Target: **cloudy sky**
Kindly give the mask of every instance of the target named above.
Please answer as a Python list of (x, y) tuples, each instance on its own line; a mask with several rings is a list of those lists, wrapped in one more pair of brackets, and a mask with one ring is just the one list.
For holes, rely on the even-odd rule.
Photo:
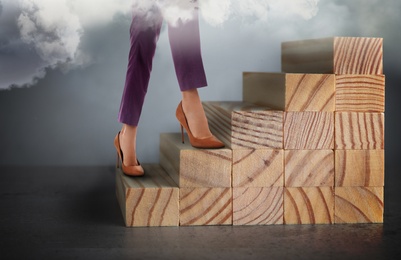
[[(164, 18), (173, 23), (177, 17), (188, 18), (190, 5), (182, 5), (180, 0), (72, 0), (0, 0), (0, 118), (2, 125), (0, 139), (0, 164), (56, 164), (110, 164), (114, 155), (110, 141), (120, 126), (116, 119), (124, 81), (128, 50), (128, 33), (132, 7), (135, 3), (138, 10), (146, 11), (151, 2), (164, 6)], [(281, 41), (338, 36), (384, 37), (385, 72), (388, 84), (394, 84), (400, 80), (401, 55), (399, 50), (401, 17), (401, 1), (397, 0), (223, 0), (198, 0), (201, 12), (200, 20), (203, 57), (210, 87), (201, 91), (203, 100), (239, 100), (241, 96), (241, 71), (280, 71), (280, 45)], [(143, 162), (158, 162), (158, 134), (178, 130), (174, 115), (174, 109), (180, 98), (173, 68), (166, 29), (164, 25), (158, 44), (152, 77), (141, 123), (138, 145), (138, 153)], [(9, 141), (16, 132), (21, 137), (17, 140)], [(172, 112), (160, 117), (160, 111)], [(39, 145), (41, 153), (35, 152)], [(393, 95), (386, 100), (388, 105)], [(392, 90), (387, 86), (387, 94)], [(388, 110), (394, 109), (390, 103)], [(77, 149), (82, 144), (84, 149)]]
[[(115, 15), (121, 15), (129, 19), (133, 5), (136, 12), (144, 12), (152, 16), (151, 8), (153, 4), (161, 7), (165, 20), (174, 25), (177, 19), (186, 19), (191, 18), (191, 8), (195, 4), (190, 0), (100, 0), (96, 1), (84, 0), (2, 0), (0, 22), (1, 26), (0, 37), (2, 59), (0, 76), (0, 89), (6, 89), (13, 86), (33, 85), (40, 78), (45, 77), (45, 68), (69, 70), (87, 66), (94, 62), (89, 50), (82, 43), (87, 36), (86, 32), (94, 27), (99, 27), (112, 22)], [(199, 0), (203, 20), (210, 26), (223, 27), (231, 18), (252, 19), (256, 22), (267, 23), (277, 18), (273, 17), (279, 14), (285, 18), (297, 16), (301, 19), (310, 19), (318, 13), (318, 0), (291, 0), (283, 1), (261, 0), (222, 0), (218, 1), (206, 0)]]

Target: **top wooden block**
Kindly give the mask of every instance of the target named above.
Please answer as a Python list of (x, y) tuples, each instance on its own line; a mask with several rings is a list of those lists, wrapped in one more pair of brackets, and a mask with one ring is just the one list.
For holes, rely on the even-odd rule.
[(383, 38), (343, 37), (333, 37), (331, 38), (315, 39), (299, 41), (287, 42), (282, 43), (282, 71), (292, 73), (331, 73), (339, 75), (346, 74), (358, 74), (383, 75)]
[(325, 111), (330, 112), (335, 110), (335, 75), (331, 74), (305, 74), (283, 73), (243, 72), (243, 101), (263, 106), (266, 106), (285, 111)]

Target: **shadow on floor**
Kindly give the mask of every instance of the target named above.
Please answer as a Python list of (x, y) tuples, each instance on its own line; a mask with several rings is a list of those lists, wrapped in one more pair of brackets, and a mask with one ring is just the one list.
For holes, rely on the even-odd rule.
[(122, 216), (115, 195), (114, 169), (110, 167), (2, 167), (0, 185), (0, 206), (2, 210), (0, 220), (1, 236), (0, 243), (2, 259), (19, 259), (23, 257), (30, 259), (38, 259), (47, 258), (51, 255), (55, 259), (88, 258), (107, 259), (250, 259), (357, 259), (396, 259), (400, 258), (401, 230), (401, 208), (399, 200), (401, 193), (397, 186), (400, 177), (396, 173), (395, 169), (387, 169), (385, 195), (385, 224), (264, 226), (236, 227), (227, 226), (215, 227), (130, 228), (125, 228)]

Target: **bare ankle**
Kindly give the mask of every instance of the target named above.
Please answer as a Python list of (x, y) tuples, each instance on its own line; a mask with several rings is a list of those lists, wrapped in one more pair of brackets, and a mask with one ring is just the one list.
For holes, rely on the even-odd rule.
[(183, 110), (188, 122), (189, 127), (191, 130), (193, 135), (198, 138), (206, 138), (211, 136), (211, 132), (210, 132), (206, 116), (198, 93), (196, 89), (192, 90), (182, 92), (183, 99), (182, 102)]
[(123, 125), (120, 136), (121, 149), (122, 149), (124, 156), (123, 161), (124, 159), (124, 164), (128, 166), (133, 165), (137, 165), (136, 148), (136, 139), (137, 127), (135, 126)]

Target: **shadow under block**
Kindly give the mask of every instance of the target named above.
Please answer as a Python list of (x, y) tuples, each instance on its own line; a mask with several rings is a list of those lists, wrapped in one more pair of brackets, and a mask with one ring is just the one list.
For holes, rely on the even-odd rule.
[(232, 188), (180, 188), (180, 226), (207, 225), (232, 225)]
[(383, 38), (345, 37), (332, 37), (326, 38), (287, 42), (282, 42), (282, 71), (289, 73), (330, 73), (342, 75), (343, 74), (358, 74), (383, 75)]
[(231, 187), (232, 157), (232, 151), (228, 149), (197, 149), (192, 147), (187, 137), (185, 139), (185, 144), (182, 144), (181, 138), (181, 134), (172, 134), (166, 133), (160, 135), (160, 164), (178, 185), (180, 188), (185, 187), (196, 187), (200, 188), (219, 187)]
[(334, 154), (333, 150), (285, 150), (285, 187), (334, 187)]
[(284, 224), (334, 224), (334, 187), (309, 187), (305, 188), (300, 187), (296, 188), (284, 188)]
[(361, 112), (385, 112), (385, 75), (336, 75), (336, 111)]
[(286, 112), (284, 122), (284, 150), (325, 150), (334, 148), (334, 112)]
[(384, 205), (384, 187), (336, 187), (335, 192), (335, 223), (383, 223)]
[(123, 174), (121, 170), (117, 168), (116, 175), (116, 191), (118, 200), (123, 216), (125, 223), (127, 227), (154, 226), (179, 226), (179, 189), (173, 181), (159, 165), (143, 165), (146, 172), (145, 177), (129, 177)]
[(214, 135), (226, 144), (227, 147), (233, 149), (283, 149), (283, 116), (284, 112), (271, 110), (271, 109), (244, 102), (204, 102), (203, 104), (209, 123), (210, 128)]
[(243, 75), (243, 101), (252, 103), (263, 106), (271, 107), (279, 110), (290, 111), (335, 111), (335, 74), (295, 74), (273, 73), (263, 73), (245, 72)]
[(283, 187), (284, 166), (283, 163), (284, 150), (263, 150), (259, 149), (257, 150), (233, 150), (233, 168), (232, 173), (233, 187), (270, 187), (274, 186), (279, 187)]
[(284, 212), (283, 207), (283, 187), (264, 187), (257, 188), (251, 187), (253, 188), (233, 188), (233, 225), (272, 225), (283, 224), (283, 216)]
[(384, 150), (384, 113), (370, 113), (348, 112), (336, 112), (335, 117), (335, 149), (342, 150)]
[(335, 172), (335, 181), (336, 187), (350, 186), (359, 187), (380, 187), (384, 186), (384, 150), (335, 150), (335, 165), (336, 163)]

